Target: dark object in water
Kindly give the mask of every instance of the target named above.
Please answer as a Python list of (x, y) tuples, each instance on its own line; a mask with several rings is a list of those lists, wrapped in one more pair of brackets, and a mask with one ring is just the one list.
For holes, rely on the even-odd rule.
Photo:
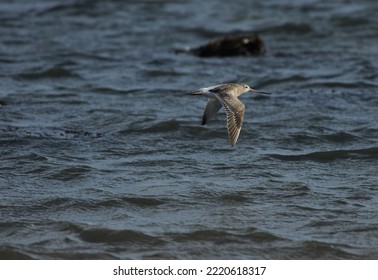
[(253, 33), (245, 35), (233, 37), (226, 37), (219, 39), (214, 40), (204, 45), (197, 48), (192, 49), (188, 52), (201, 57), (215, 57), (238, 56), (258, 56), (266, 54), (266, 48), (264, 43), (257, 34)]

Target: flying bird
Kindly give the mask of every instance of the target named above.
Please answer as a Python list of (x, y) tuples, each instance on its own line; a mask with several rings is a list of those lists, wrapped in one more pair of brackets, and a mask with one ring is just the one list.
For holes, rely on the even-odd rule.
[(208, 87), (206, 87), (187, 92), (190, 95), (202, 95), (208, 98), (208, 102), (205, 108), (202, 120), (202, 125), (205, 125), (219, 110), (223, 105), (227, 118), (227, 124), (228, 134), (232, 147), (236, 144), (239, 136), (243, 120), (244, 120), (245, 105), (239, 100), (239, 96), (247, 92), (266, 94), (271, 94), (268, 92), (256, 90), (245, 84), (227, 83)]

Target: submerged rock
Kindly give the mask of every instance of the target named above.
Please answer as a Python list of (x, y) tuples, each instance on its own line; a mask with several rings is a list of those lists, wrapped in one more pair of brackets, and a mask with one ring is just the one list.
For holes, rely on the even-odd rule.
[[(256, 33), (252, 33), (250, 34), (232, 37), (228, 36), (218, 39), (213, 40), (206, 44), (197, 48), (189, 49), (188, 52), (201, 57), (215, 57), (238, 56), (258, 56), (266, 54), (266, 48), (264, 43)], [(175, 51), (178, 52), (184, 52), (182, 51)]]

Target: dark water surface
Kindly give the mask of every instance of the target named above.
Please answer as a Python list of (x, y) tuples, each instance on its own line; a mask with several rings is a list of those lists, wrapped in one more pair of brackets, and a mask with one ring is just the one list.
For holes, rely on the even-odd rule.
[[(20, 1), (1, 1), (0, 13), (0, 258), (71, 259), (378, 259), (378, 4), (374, 1), (200, 1)], [(206, 126), (199, 125), (206, 99), (185, 95), (185, 91), (230, 81), (247, 82), (256, 88), (274, 92), (270, 97), (245, 95), (241, 98), (246, 106), (245, 121), (237, 145), (233, 148), (229, 145), (223, 111)], [(196, 47), (214, 38), (256, 30), (270, 50), (264, 57), (200, 58), (185, 54), (174, 54), (174, 48)]]

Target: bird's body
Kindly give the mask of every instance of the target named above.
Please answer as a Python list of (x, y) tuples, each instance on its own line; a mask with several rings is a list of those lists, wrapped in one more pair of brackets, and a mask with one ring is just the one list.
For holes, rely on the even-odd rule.
[(200, 89), (188, 92), (189, 95), (202, 95), (208, 98), (208, 102), (205, 108), (202, 120), (202, 125), (206, 124), (219, 110), (223, 106), (225, 110), (227, 118), (227, 125), (229, 138), (232, 146), (234, 146), (238, 139), (244, 117), (245, 105), (239, 100), (239, 96), (249, 91), (259, 93), (268, 94), (270, 93), (255, 90), (244, 84), (227, 83), (209, 87), (201, 88)]

